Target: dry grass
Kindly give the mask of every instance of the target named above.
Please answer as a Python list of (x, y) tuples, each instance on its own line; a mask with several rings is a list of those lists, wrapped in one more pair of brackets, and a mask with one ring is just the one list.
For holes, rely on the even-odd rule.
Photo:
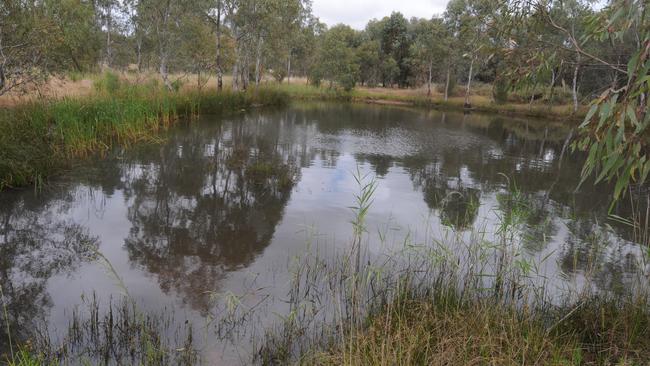
[(465, 306), (454, 304), (447, 305), (423, 300), (402, 299), (377, 315), (370, 318), (369, 323), (364, 331), (349, 338), (343, 348), (327, 353), (319, 354), (312, 360), (314, 364), (325, 365), (555, 365), (579, 364), (579, 348), (575, 341), (549, 335), (541, 323), (527, 318), (512, 311), (478, 303)]

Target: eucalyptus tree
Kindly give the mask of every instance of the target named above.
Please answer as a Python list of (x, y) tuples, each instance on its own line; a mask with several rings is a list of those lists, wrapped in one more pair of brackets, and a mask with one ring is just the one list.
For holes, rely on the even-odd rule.
[(134, 61), (137, 66), (138, 71), (143, 71), (145, 53), (151, 49), (151, 42), (152, 24), (147, 21), (146, 13), (141, 5), (141, 0), (125, 0), (123, 3), (124, 9), (124, 13), (126, 17), (128, 32), (133, 40), (135, 56), (136, 56)]
[(122, 14), (120, 14), (122, 9), (120, 2), (117, 0), (94, 0), (94, 6), (97, 14), (97, 22), (103, 29), (105, 38), (104, 53), (104, 59), (103, 61), (106, 66), (110, 67), (114, 57), (113, 40), (112, 36), (115, 30), (116, 20), (120, 18)]
[[(613, 75), (598, 97), (593, 98), (584, 122), (580, 126), (581, 135), (574, 146), (589, 153), (582, 172), (583, 181), (596, 173), (596, 182), (607, 179), (616, 181), (612, 198), (618, 200), (631, 183), (645, 184), (650, 168), (650, 158), (648, 154), (648, 127), (650, 120), (647, 105), (650, 83), (650, 18), (647, 1), (641, 0), (612, 0), (605, 8), (593, 13), (583, 12), (570, 22), (564, 22), (559, 18), (553, 3), (543, 0), (522, 3), (518, 1), (504, 2), (510, 14), (509, 21), (503, 25), (512, 31), (536, 18), (541, 20), (560, 43), (547, 45), (547, 52), (530, 52), (531, 58), (530, 67), (519, 72), (520, 78), (528, 78), (542, 71), (558, 52), (569, 52), (575, 54), (576, 67), (589, 63), (599, 67), (601, 75)], [(608, 55), (598, 51), (603, 46), (628, 50), (628, 56), (619, 52)], [(514, 50), (519, 51), (520, 45), (512, 45)]]
[(318, 57), (320, 62), (317, 66), (319, 76), (329, 81), (331, 88), (335, 81), (346, 90), (350, 90), (354, 87), (358, 77), (359, 67), (356, 56), (357, 36), (356, 31), (346, 25), (339, 24), (333, 27), (323, 34)]
[(224, 72), (222, 39), (224, 24), (223, 24), (225, 12), (226, 0), (208, 0), (203, 9), (205, 16), (212, 25), (214, 34), (215, 54), (215, 67), (217, 79), (217, 90), (220, 91), (223, 89), (223, 78)]
[(414, 29), (414, 43), (413, 41), (411, 52), (418, 64), (426, 70), (427, 95), (431, 96), (431, 87), (434, 71), (434, 64), (439, 64), (446, 58), (449, 51), (447, 45), (445, 27), (442, 19), (438, 18), (434, 18), (430, 20), (423, 19), (416, 21)]
[(357, 49), (357, 59), (359, 63), (359, 81), (362, 85), (375, 86), (380, 79), (382, 73), (381, 70), (381, 49), (379, 41), (367, 38), (367, 36), (364, 31), (361, 43)]
[(143, 21), (147, 23), (151, 30), (151, 36), (156, 45), (159, 68), (159, 73), (167, 89), (172, 91), (173, 87), (169, 77), (169, 69), (171, 61), (178, 54), (184, 24), (181, 19), (194, 9), (194, 0), (180, 2), (172, 0), (140, 0), (138, 6), (139, 15)]
[[(408, 86), (408, 79), (410, 75), (410, 66), (409, 61), (411, 41), (408, 30), (408, 22), (400, 12), (393, 12), (390, 17), (386, 17), (382, 22), (381, 37), (381, 48), (386, 60), (393, 59), (399, 69), (399, 75), (397, 75), (397, 82), (400, 87), (404, 87)], [(390, 60), (388, 64), (392, 63)], [(388, 67), (386, 70), (390, 70)]]
[[(648, 97), (650, 93), (650, 13), (647, 2), (643, 0), (619, 1), (614, 1), (599, 14), (589, 18), (586, 27), (586, 36), (581, 40), (569, 37), (578, 53), (583, 57), (606, 67), (621, 75), (621, 82), (608, 87), (600, 96), (592, 101), (592, 105), (582, 125), (583, 137), (576, 146), (589, 151), (589, 156), (583, 171), (583, 178), (594, 172), (598, 172), (597, 181), (607, 178), (616, 180), (614, 198), (618, 199), (631, 182), (644, 184), (650, 170), (650, 159), (648, 155), (648, 137), (650, 121), (650, 114), (648, 110)], [(589, 42), (607, 41), (617, 44), (628, 44), (628, 39), (633, 39), (633, 50), (625, 65), (606, 60), (590, 52), (587, 47)], [(560, 32), (570, 35), (569, 31), (560, 26), (552, 25)]]
[[(41, 35), (46, 56), (50, 61), (47, 69), (52, 72), (73, 70), (80, 71), (87, 71), (92, 69), (99, 63), (101, 56), (101, 25), (97, 22), (94, 3), (74, 0), (45, 0), (42, 4), (42, 11), (38, 22), (28, 26), (40, 27), (49, 34)], [(35, 16), (40, 10), (32, 10), (37, 12)]]
[(485, 55), (489, 40), (487, 34), (489, 28), (493, 23), (495, 1), (491, 0), (453, 0), (449, 2), (445, 15), (445, 18), (451, 30), (454, 40), (453, 47), (462, 52), (462, 58), (469, 61), (468, 71), (465, 94), (465, 107), (471, 107), (470, 96), (471, 84), (476, 71), (475, 64), (481, 61), (481, 57)]
[(265, 0), (260, 2), (261, 7), (259, 21), (254, 26), (256, 42), (255, 47), (255, 73), (256, 85), (260, 82), (262, 74), (262, 59), (266, 59), (266, 63), (270, 66), (276, 79), (281, 82), (286, 78), (288, 83), (291, 78), (293, 54), (300, 45), (301, 27), (307, 21), (306, 17), (310, 12), (308, 3), (304, 4), (302, 0)]
[(310, 8), (304, 8), (302, 18), (300, 29), (296, 33), (293, 39), (291, 52), (292, 54), (292, 69), (294, 74), (304, 76), (308, 76), (311, 70), (317, 62), (318, 39), (325, 31), (327, 26), (311, 14)]
[(0, 95), (20, 88), (35, 82), (45, 76), (40, 71), (44, 58), (43, 46), (40, 42), (39, 31), (28, 22), (30, 12), (34, 11), (35, 4), (26, 4), (21, 1), (7, 0), (0, 9)]

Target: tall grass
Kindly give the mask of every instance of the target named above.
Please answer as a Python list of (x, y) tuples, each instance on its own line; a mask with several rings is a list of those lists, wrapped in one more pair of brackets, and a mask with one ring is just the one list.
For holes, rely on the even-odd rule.
[(167, 92), (154, 82), (140, 85), (121, 80), (115, 74), (108, 73), (95, 81), (95, 93), (87, 97), (33, 102), (10, 109), (0, 110), (0, 189), (41, 183), (44, 179), (68, 164), (72, 159), (105, 152), (113, 146), (156, 140), (158, 133), (180, 120), (202, 114), (214, 114), (245, 109), (263, 105), (285, 105), (288, 101), (288, 94), (273, 88), (263, 88), (242, 93), (225, 91), (219, 93), (215, 91)]

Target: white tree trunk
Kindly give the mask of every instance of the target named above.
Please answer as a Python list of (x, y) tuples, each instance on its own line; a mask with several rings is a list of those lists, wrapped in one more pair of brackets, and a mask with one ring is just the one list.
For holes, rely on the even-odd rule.
[(111, 41), (112, 19), (112, 12), (111, 14), (112, 9), (110, 3), (107, 7), (107, 27), (106, 52), (106, 56), (105, 65), (110, 68), (112, 57)]
[(139, 72), (143, 71), (142, 70), (142, 38), (140, 37), (138, 37), (136, 43), (137, 41), (137, 67)]
[(239, 61), (240, 60), (236, 59), (233, 65), (232, 74), (232, 90), (234, 91), (238, 91), (239, 89), (239, 71), (238, 67)]
[(220, 91), (223, 89), (223, 69), (221, 63), (221, 16), (222, 6), (221, 1), (218, 1), (217, 6), (217, 17), (215, 26), (216, 46), (216, 53), (215, 57), (217, 77), (217, 90)]
[(290, 84), (291, 72), (291, 54), (290, 52), (288, 57), (287, 74), (287, 84)]
[(173, 90), (171, 83), (169, 79), (167, 67), (167, 57), (166, 53), (162, 52), (160, 56), (160, 66), (159, 71), (162, 79), (165, 86), (169, 91)]
[(447, 67), (446, 81), (444, 97), (445, 102), (446, 101), (448, 101), (449, 92), (450, 80), (451, 75), (450, 74), (451, 70), (451, 66), (449, 63)]
[(474, 59), (473, 56), (470, 65), (467, 84), (466, 89), (465, 100), (464, 104), (465, 108), (467, 108), (471, 107), (470, 96), (470, 91), (473, 73), (473, 67)]
[(578, 82), (578, 78), (580, 63), (580, 54), (578, 54), (573, 77), (573, 84), (572, 88), (573, 100), (574, 107), (573, 108), (574, 113), (577, 112), (578, 108), (578, 95), (577, 97), (578, 88), (577, 84)]
[(258, 87), (261, 81), (261, 64), (262, 50), (262, 46), (263, 42), (262, 37), (259, 37), (257, 47), (256, 55), (255, 74), (255, 85)]
[(427, 96), (431, 97), (431, 92), (432, 74), (432, 61), (430, 61), (428, 69), (428, 73), (427, 88)]

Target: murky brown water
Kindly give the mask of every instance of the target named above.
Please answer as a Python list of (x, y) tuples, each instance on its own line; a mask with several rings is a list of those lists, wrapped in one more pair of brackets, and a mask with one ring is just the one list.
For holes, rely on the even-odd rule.
[[(560, 274), (569, 286), (583, 284), (586, 270), (591, 272), (589, 285), (601, 291), (623, 291), (643, 261), (629, 229), (608, 219), (609, 187), (586, 184), (576, 191), (583, 159), (565, 147), (570, 130), (562, 125), (508, 118), (361, 105), (299, 104), (282, 111), (261, 111), (228, 118), (207, 117), (171, 131), (165, 144), (142, 146), (115, 152), (111, 157), (76, 168), (39, 194), (30, 190), (0, 193), (0, 279), (11, 326), (29, 330), (34, 322), (45, 321), (54, 335), (68, 327), (70, 310), (82, 303), (82, 296), (96, 292), (99, 298), (118, 296), (124, 291), (104, 265), (91, 260), (94, 244), (111, 263), (131, 295), (143, 309), (173, 309), (178, 319), (189, 319), (197, 325), (208, 324), (215, 298), (226, 292), (244, 296), (253, 286), (281, 296), (286, 292), (288, 258), (305, 249), (317, 231), (319, 245), (345, 246), (351, 235), (351, 206), (358, 188), (352, 173), (357, 167), (378, 177), (378, 186), (367, 224), (371, 241), (380, 237), (390, 245), (400, 245), (407, 238), (414, 243), (450, 231), (484, 230), (489, 238), (500, 217), (501, 196), (516, 187), (526, 200), (528, 209), (520, 234), (526, 254), (534, 258), (546, 258), (544, 272)], [(622, 206), (613, 211), (625, 217), (627, 208)]]

